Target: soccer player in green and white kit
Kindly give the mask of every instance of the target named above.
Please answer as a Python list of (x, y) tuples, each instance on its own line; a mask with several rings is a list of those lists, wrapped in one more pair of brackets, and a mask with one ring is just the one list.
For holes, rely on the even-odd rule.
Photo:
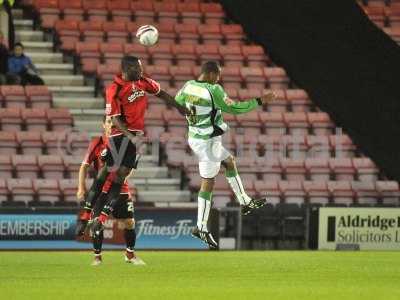
[(197, 228), (192, 231), (193, 236), (201, 239), (212, 248), (216, 248), (218, 246), (207, 227), (208, 220), (212, 199), (212, 192), (214, 184), (214, 178), (219, 174), (221, 162), (226, 169), (225, 175), (234, 193), (242, 208), (242, 213), (247, 214), (252, 210), (265, 205), (267, 199), (252, 199), (246, 194), (233, 157), (222, 145), (222, 136), (228, 129), (228, 125), (223, 121), (222, 112), (233, 114), (239, 114), (249, 112), (275, 99), (274, 93), (270, 93), (260, 98), (251, 99), (247, 101), (237, 102), (230, 99), (221, 86), (217, 83), (220, 79), (221, 69), (217, 62), (209, 61), (202, 66), (201, 74), (197, 80), (188, 80), (176, 96), (175, 99), (180, 105), (185, 105), (192, 112), (191, 116), (187, 117), (189, 128), (189, 137), (188, 141), (189, 145), (199, 160), (199, 173), (202, 178), (200, 190), (198, 196), (198, 209)]

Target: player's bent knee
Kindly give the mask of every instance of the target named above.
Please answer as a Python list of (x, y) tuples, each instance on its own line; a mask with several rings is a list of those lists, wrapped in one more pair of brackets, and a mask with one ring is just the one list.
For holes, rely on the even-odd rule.
[(126, 229), (130, 230), (135, 228), (135, 220), (133, 218), (129, 218), (124, 220), (125, 229)]

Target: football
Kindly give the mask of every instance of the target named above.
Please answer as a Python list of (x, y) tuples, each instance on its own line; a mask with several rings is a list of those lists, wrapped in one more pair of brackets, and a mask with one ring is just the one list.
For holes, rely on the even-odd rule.
[(140, 27), (137, 31), (136, 36), (141, 44), (145, 46), (152, 46), (156, 44), (157, 43), (159, 34), (157, 28), (151, 25), (145, 25)]

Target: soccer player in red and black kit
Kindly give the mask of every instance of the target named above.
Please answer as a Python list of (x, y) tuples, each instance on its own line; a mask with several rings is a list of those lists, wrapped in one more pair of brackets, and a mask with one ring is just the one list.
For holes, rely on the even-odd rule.
[[(143, 75), (143, 68), (139, 58), (132, 56), (126, 56), (122, 58), (121, 64), (122, 74), (117, 75), (112, 84), (107, 87), (106, 92), (106, 115), (112, 118), (113, 128), (108, 142), (107, 151), (104, 156), (105, 166), (99, 170), (97, 177), (94, 181), (92, 186), (88, 192), (85, 201), (85, 208), (87, 212), (92, 209), (96, 199), (100, 196), (103, 186), (109, 174), (113, 171), (113, 179), (111, 187), (107, 195), (107, 201), (99, 217), (95, 218), (91, 224), (91, 229), (96, 235), (103, 230), (103, 225), (109, 214), (113, 211), (120, 193), (122, 185), (126, 178), (137, 165), (137, 149), (136, 145), (144, 131), (144, 117), (147, 106), (147, 97), (146, 93), (153, 94), (179, 110), (183, 115), (190, 114), (187, 108), (176, 103), (173, 97), (160, 88), (160, 85), (155, 81)], [(81, 219), (78, 223), (77, 230), (78, 235), (83, 233), (88, 220)]]
[[(117, 202), (112, 214), (119, 221), (121, 221), (124, 229), (124, 236), (126, 243), (126, 248), (125, 261), (137, 265), (144, 265), (143, 261), (135, 255), (134, 246), (135, 248), (136, 238), (134, 214), (134, 205), (127, 181), (125, 181), (123, 185)], [(104, 166), (104, 162), (102, 158), (102, 154), (104, 155), (107, 150), (107, 139), (111, 132), (112, 125), (111, 118), (104, 117), (103, 121), (104, 135), (96, 137), (91, 141), (84, 159), (80, 168), (79, 174), (77, 198), (82, 200), (86, 192), (85, 180), (90, 166), (93, 165), (96, 172)], [(86, 219), (98, 217), (105, 204), (108, 192), (112, 183), (112, 176), (108, 176), (107, 180), (103, 187), (101, 195), (96, 201), (91, 217), (88, 211), (82, 212), (87, 215), (83, 217)], [(102, 231), (97, 235), (93, 235), (94, 262), (91, 264), (96, 266), (102, 264), (102, 255), (101, 255), (103, 239), (103, 233)]]

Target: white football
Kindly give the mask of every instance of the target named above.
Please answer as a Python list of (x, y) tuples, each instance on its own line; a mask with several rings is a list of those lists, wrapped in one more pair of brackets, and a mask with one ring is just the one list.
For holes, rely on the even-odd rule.
[(136, 36), (141, 44), (145, 46), (152, 46), (156, 44), (158, 40), (159, 34), (157, 28), (151, 25), (145, 25), (140, 27), (137, 31)]

